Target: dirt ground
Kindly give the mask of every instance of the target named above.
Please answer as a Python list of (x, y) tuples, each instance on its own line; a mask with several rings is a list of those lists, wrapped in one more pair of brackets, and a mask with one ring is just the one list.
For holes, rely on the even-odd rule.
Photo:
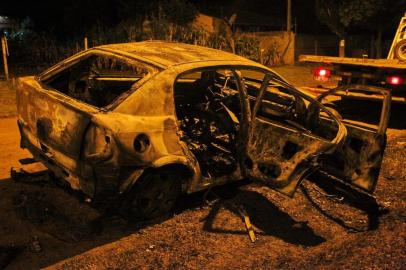
[[(15, 116), (0, 119), (0, 217), (0, 269), (8, 262), (7, 269), (204, 269), (406, 269), (406, 166), (406, 122), (404, 118), (406, 107), (397, 106), (394, 110), (388, 135), (388, 143), (378, 184), (375, 194), (378, 202), (387, 211), (378, 218), (327, 196), (312, 184), (305, 181), (292, 199), (255, 184), (229, 185), (215, 189), (205, 198), (202, 193), (182, 198), (174, 216), (155, 221), (149, 224), (127, 222), (114, 213), (104, 213), (99, 209), (93, 209), (82, 195), (71, 191), (44, 174), (21, 178), (21, 182), (11, 181), (9, 173), (11, 167), (21, 167), (17, 160), (31, 156), (27, 152), (19, 149), (19, 139)], [(243, 204), (254, 227), (258, 240), (252, 244), (236, 208)], [(306, 79), (310, 70), (302, 67), (287, 67), (277, 71), (287, 78), (291, 77), (300, 82), (295, 74), (302, 74)], [(31, 165), (28, 169), (32, 171), (41, 171), (41, 165)], [(376, 228), (367, 229), (372, 220), (380, 222)], [(218, 201), (215, 195), (222, 197)]]

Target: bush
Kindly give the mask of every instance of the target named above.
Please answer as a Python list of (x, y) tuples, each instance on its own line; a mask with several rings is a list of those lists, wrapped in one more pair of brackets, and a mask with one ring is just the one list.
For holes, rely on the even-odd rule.
[[(225, 36), (218, 33), (209, 33), (202, 29), (195, 29), (188, 25), (183, 25), (171, 23), (164, 17), (158, 18), (151, 15), (149, 20), (145, 20), (142, 22), (134, 20), (125, 20), (113, 27), (107, 27), (98, 22), (91, 28), (87, 34), (89, 47), (112, 43), (132, 42), (146, 40), (164, 40), (191, 44), (209, 47), (226, 51), (230, 51), (230, 49)], [(55, 37), (46, 33), (39, 33), (31, 32), (25, 36), (17, 35), (11, 36), (9, 42), (10, 54), (10, 64), (19, 65), (25, 65), (35, 67), (40, 67), (52, 65), (63, 59), (80, 51), (83, 50), (83, 39), (73, 40), (59, 40)], [(250, 37), (239, 35), (235, 41), (237, 54), (255, 61), (259, 61), (259, 40), (254, 37)]]

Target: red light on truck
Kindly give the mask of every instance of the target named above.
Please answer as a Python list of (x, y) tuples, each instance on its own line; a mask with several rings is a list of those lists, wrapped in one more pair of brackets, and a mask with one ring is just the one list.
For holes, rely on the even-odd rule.
[(331, 71), (329, 69), (322, 67), (317, 68), (313, 69), (313, 74), (315, 79), (319, 81), (327, 81), (331, 76)]
[(327, 70), (323, 69), (320, 69), (318, 73), (319, 76), (326, 76), (327, 74)]
[(394, 85), (398, 85), (402, 84), (402, 78), (398, 76), (389, 76), (391, 77), (387, 77), (387, 83)]

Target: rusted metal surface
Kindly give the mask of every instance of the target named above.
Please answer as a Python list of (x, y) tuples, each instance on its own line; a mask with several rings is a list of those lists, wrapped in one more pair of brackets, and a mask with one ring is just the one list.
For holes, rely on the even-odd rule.
[[(341, 121), (320, 103), (290, 86), (278, 75), (262, 65), (232, 54), (201, 47), (183, 44), (159, 42), (134, 43), (107, 45), (91, 49), (67, 59), (36, 77), (25, 77), (18, 80), (17, 102), (19, 117), (18, 122), (21, 135), (21, 146), (30, 150), (36, 159), (41, 161), (58, 176), (68, 181), (73, 188), (81, 190), (89, 196), (101, 199), (126, 193), (145, 175), (162, 168), (176, 172), (182, 180), (182, 191), (189, 193), (249, 176), (272, 188), (291, 196), (302, 179), (317, 168), (317, 163), (320, 156), (331, 154), (348, 157), (346, 153), (335, 150), (346, 142), (347, 129)], [(76, 90), (90, 91), (101, 83), (107, 83), (107, 89), (113, 88), (121, 91), (113, 101), (102, 107), (87, 102), (89, 95), (70, 96), (72, 84)], [(114, 58), (121, 64), (119, 71), (126, 65), (142, 71), (139, 77), (127, 77), (120, 73), (105, 77), (99, 63), (99, 71), (92, 73), (96, 65), (87, 63), (103, 57)], [(213, 87), (218, 93), (205, 89), (196, 99), (199, 78), (192, 83), (185, 79), (186, 91), (180, 90), (180, 75), (191, 73), (202, 74), (200, 79), (214, 71), (219, 77)], [(373, 132), (366, 132), (361, 128), (352, 126), (348, 131), (350, 136), (358, 136), (371, 149), (377, 144), (376, 150), (372, 151), (378, 161), (380, 156), (375, 151), (382, 151), (384, 139), (376, 139)], [(270, 112), (261, 102), (277, 105), (288, 102), (289, 110), (265, 120), (263, 116)], [(315, 129), (312, 124), (320, 122), (319, 114), (310, 114), (311, 105), (324, 115), (323, 127), (330, 133)], [(367, 162), (361, 157), (356, 165), (368, 172), (380, 162)], [(248, 82), (240, 70), (254, 71), (263, 75)], [(224, 163), (229, 165), (227, 173), (212, 169)], [(370, 189), (362, 180), (354, 180), (358, 186)], [(217, 149), (219, 154), (213, 154), (210, 147)], [(112, 93), (102, 92), (95, 98)], [(273, 89), (281, 89), (279, 93), (271, 93)], [(117, 62), (109, 62), (109, 66), (114, 67)], [(349, 170), (343, 176), (351, 178)], [(227, 146), (221, 146), (216, 140), (223, 142)], [(253, 95), (252, 90), (258, 89), (258, 93)], [(367, 152), (365, 159), (372, 160)], [(379, 134), (387, 129), (383, 126)]]
[(386, 143), (386, 132), (389, 122), (391, 102), (391, 93), (387, 89), (371, 86), (349, 85), (338, 87), (320, 95), (317, 99), (321, 101), (326, 97), (332, 94), (345, 93), (355, 95), (369, 95), (373, 94), (378, 95), (383, 102), (380, 117), (376, 129), (372, 129), (365, 125), (363, 129), (359, 129), (359, 124), (349, 121), (343, 120), (346, 124), (349, 136), (343, 146), (337, 149), (335, 153), (326, 159), (326, 163), (323, 169), (329, 172), (334, 172), (335, 175), (346, 180), (356, 186), (368, 191), (374, 191), (382, 162), (383, 153)]
[[(406, 62), (396, 59), (369, 59), (338, 57), (307, 55), (301, 55), (298, 60), (303, 63), (308, 63), (312, 65), (318, 64), (319, 65), (327, 66), (328, 69), (338, 82), (339, 85), (346, 85), (359, 84), (367, 87), (369, 86), (384, 87), (391, 91), (392, 97), (392, 102), (404, 104), (406, 101), (405, 90), (406, 86), (403, 79), (406, 74)], [(371, 93), (367, 95), (362, 93), (348, 93), (341, 91), (335, 92), (335, 95), (356, 100), (368, 100), (382, 102), (382, 95), (374, 93)], [(325, 89), (317, 89), (313, 88), (309, 91), (314, 91), (315, 93), (327, 91)], [(392, 78), (396, 78), (398, 82), (394, 83), (391, 82)]]
[(299, 55), (299, 62), (319, 63), (330, 64), (335, 64), (344, 65), (373, 67), (381, 69), (389, 68), (394, 69), (406, 69), (406, 62), (395, 59), (390, 60), (388, 59), (376, 59), (360, 58), (338, 57), (327, 56), (305, 55)]

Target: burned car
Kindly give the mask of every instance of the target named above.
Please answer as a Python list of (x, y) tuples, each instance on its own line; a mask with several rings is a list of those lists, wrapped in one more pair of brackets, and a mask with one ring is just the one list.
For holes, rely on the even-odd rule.
[[(107, 201), (111, 198), (118, 198), (129, 217), (151, 218), (170, 211), (180, 194), (196, 192), (217, 185), (246, 178), (250, 178), (291, 197), (302, 180), (314, 171), (323, 171), (347, 184), (373, 193), (378, 176), (386, 140), (385, 132), (388, 120), (390, 98), (387, 91), (376, 88), (363, 90), (383, 94), (384, 104), (379, 124), (376, 128), (345, 120), (334, 110), (296, 89), (267, 67), (233, 54), (208, 48), (177, 43), (150, 41), (145, 42), (107, 45), (96, 47), (79, 53), (57, 64), (35, 77), (22, 77), (17, 82), (18, 125), (21, 135), (21, 147), (29, 150), (37, 160), (43, 163), (59, 178), (66, 180), (73, 189), (80, 190), (95, 201)], [(346, 86), (346, 91), (358, 91), (357, 87)]]

